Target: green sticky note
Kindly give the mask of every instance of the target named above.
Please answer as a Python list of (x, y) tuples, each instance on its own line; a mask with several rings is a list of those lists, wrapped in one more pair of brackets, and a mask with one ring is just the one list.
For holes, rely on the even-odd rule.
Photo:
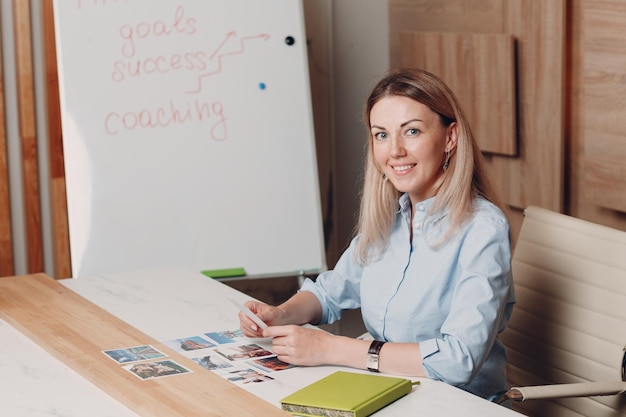
[(244, 268), (230, 268), (226, 269), (205, 270), (201, 273), (212, 278), (222, 278), (241, 277), (246, 275)]

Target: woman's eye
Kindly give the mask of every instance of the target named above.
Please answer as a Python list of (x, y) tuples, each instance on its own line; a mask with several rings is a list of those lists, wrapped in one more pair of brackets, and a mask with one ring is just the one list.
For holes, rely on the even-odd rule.
[(410, 136), (415, 136), (419, 134), (419, 130), (416, 128), (411, 128), (407, 130), (407, 135)]
[(377, 140), (383, 140), (387, 138), (387, 133), (385, 132), (379, 132), (374, 135)]

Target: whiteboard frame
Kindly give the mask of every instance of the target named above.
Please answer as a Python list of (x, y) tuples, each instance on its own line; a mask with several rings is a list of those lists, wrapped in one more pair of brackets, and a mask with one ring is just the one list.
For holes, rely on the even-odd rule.
[[(124, 161), (121, 152), (114, 156), (122, 158), (121, 162), (112, 157), (98, 166), (98, 157), (104, 161), (106, 156), (101, 156), (107, 152), (103, 145), (88, 143), (88, 138), (99, 137), (90, 129), (96, 124), (83, 121), (88, 120), (92, 113), (97, 113), (97, 102), (110, 93), (114, 100), (116, 94), (108, 92), (115, 89), (107, 85), (97, 91), (99, 95), (93, 95), (93, 91), (86, 92), (83, 96), (83, 90), (100, 84), (92, 79), (80, 79), (81, 73), (96, 74), (99, 67), (84, 67), (72, 72), (71, 66), (89, 65), (91, 59), (83, 60), (84, 44), (81, 44), (81, 37), (76, 34), (88, 32), (90, 42), (99, 46), (94, 61), (99, 54), (105, 55), (105, 47), (97, 43), (98, 28), (92, 29), (79, 26), (74, 29), (69, 23), (63, 9), (60, 9), (61, 1), (65, 9), (69, 4), (84, 4), (89, 2), (70, 2), (66, 0), (54, 0), (58, 69), (59, 68), (59, 92), (61, 101), (62, 127), (64, 132), (64, 153), (66, 163), (66, 185), (68, 198), (68, 223), (69, 223), (70, 251), (71, 253), (73, 277), (87, 276), (149, 268), (178, 266), (205, 269), (244, 267), (249, 273), (247, 277), (275, 277), (317, 273), (326, 269), (320, 200), (302, 2), (293, 0), (267, 0), (263, 2), (267, 8), (273, 10), (267, 15), (278, 16), (279, 21), (264, 22), (271, 30), (281, 24), (274, 24), (285, 21), (298, 23), (290, 30), (296, 40), (296, 45), (285, 49), (298, 54), (295, 59), (297, 60), (296, 83), (284, 83), (284, 86), (274, 80), (268, 83), (268, 92), (281, 87), (283, 92), (301, 91), (300, 101), (281, 108), (286, 115), (293, 108), (300, 108), (298, 133), (307, 137), (303, 147), (288, 149), (294, 152), (301, 152), (296, 156), (300, 158), (297, 169), (290, 169), (286, 177), (295, 177), (295, 183), (309, 191), (292, 201), (279, 200), (275, 190), (273, 192), (278, 203), (273, 206), (261, 198), (256, 198), (257, 206), (267, 205), (259, 211), (266, 217), (254, 220), (258, 223), (274, 219), (291, 221), (285, 227), (274, 228), (277, 233), (287, 232), (291, 228), (306, 225), (296, 236), (287, 237), (276, 255), (276, 268), (266, 266), (250, 269), (244, 259), (238, 263), (230, 261), (226, 264), (204, 263), (194, 258), (191, 262), (184, 254), (180, 259), (169, 258), (170, 252), (177, 249), (176, 245), (181, 246), (181, 241), (161, 253), (155, 251), (145, 255), (151, 257), (149, 262), (127, 262), (124, 259), (126, 254), (130, 254), (127, 258), (133, 258), (132, 250), (139, 250), (139, 244), (129, 244), (131, 248), (122, 248), (124, 252), (116, 259), (114, 253), (119, 243), (127, 239), (107, 236), (109, 242), (98, 246), (93, 236), (98, 228), (102, 234), (117, 226), (130, 231), (142, 216), (137, 216), (125, 223), (124, 215), (117, 213), (118, 217), (103, 214), (107, 201), (114, 199), (110, 190), (103, 192), (102, 187), (95, 185), (104, 177), (103, 172), (111, 173), (111, 167), (119, 163), (120, 170), (124, 163), (134, 162), (137, 155), (132, 155), (133, 150), (128, 152), (131, 155)], [(155, 216), (152, 223), (161, 225), (167, 219), (158, 217), (150, 211), (160, 204), (167, 204), (167, 198), (160, 197), (154, 200), (157, 203), (142, 210), (147, 216)], [(201, 3), (205, 7), (208, 4), (226, 7), (241, 7), (245, 0), (214, 0), (210, 3)], [(297, 245), (304, 244), (307, 260), (295, 266), (284, 263), (289, 258), (300, 256)], [(151, 4), (150, 13), (156, 13), (152, 9), (163, 8), (145, 0), (131, 0), (108, 7), (121, 7), (120, 4), (141, 5)], [(228, 242), (229, 237), (217, 222), (207, 225), (214, 228), (209, 230), (219, 230), (221, 234), (215, 234), (222, 242)], [(232, 70), (236, 80), (245, 79), (247, 73), (246, 66)], [(159, 234), (150, 236), (149, 226), (143, 229), (147, 246), (160, 237)], [(237, 202), (238, 193), (230, 193), (229, 183), (222, 190), (229, 201)], [(277, 66), (273, 69), (277, 73), (282, 67), (293, 66), (293, 61), (284, 63), (277, 59), (270, 62)], [(146, 149), (146, 143), (153, 140), (153, 136), (138, 137), (139, 149)], [(130, 201), (134, 190), (126, 190), (117, 197), (120, 201)], [(299, 186), (293, 186), (294, 178), (284, 178), (288, 187), (297, 196)], [(158, 186), (150, 182), (153, 177), (143, 178), (143, 189), (152, 187), (158, 192)], [(275, 169), (276, 164), (285, 164), (279, 159), (266, 161), (267, 170)], [(282, 123), (285, 118), (281, 111), (277, 111), (277, 120), (264, 121), (271, 126), (273, 123)], [(266, 57), (261, 55), (256, 56), (259, 68), (271, 59), (258, 60)], [(196, 231), (188, 234), (197, 241), (202, 238)], [(94, 256), (99, 259), (91, 265), (85, 256)], [(133, 171), (132, 163), (127, 174), (138, 175), (139, 168)], [(173, 154), (164, 142), (165, 157)], [(141, 87), (146, 94), (154, 87), (149, 85)], [(138, 94), (131, 90), (127, 98), (130, 101)], [(203, 227), (201, 217), (193, 217), (189, 221), (197, 221)], [(264, 106), (263, 98), (258, 99), (257, 109)], [(189, 0), (176, 3), (185, 6), (193, 4)], [(243, 90), (247, 102), (251, 89)], [(169, 238), (174, 233), (171, 229), (163, 233)], [(262, 97), (263, 89), (260, 86), (255, 92)], [(109, 207), (108, 212), (119, 211), (119, 207)], [(145, 13), (140, 9), (133, 9), (129, 13)], [(284, 172), (272, 179), (280, 182)], [(252, 258), (259, 255), (247, 251), (246, 255)], [(223, 63), (234, 54), (224, 54)], [(126, 20), (131, 21), (138, 15), (128, 15)], [(184, 181), (174, 182), (173, 187), (179, 187)], [(275, 146), (278, 149), (285, 146), (285, 143), (277, 143)], [(255, 13), (255, 19), (261, 20), (261, 13)], [(277, 35), (270, 32), (268, 37), (276, 39)], [(273, 103), (282, 105), (283, 97)], [(260, 172), (256, 171), (247, 173), (252, 177)], [(191, 175), (204, 172), (197, 168)], [(180, 162), (179, 168), (185, 168), (185, 161)], [(273, 214), (276, 207), (284, 211)], [(205, 242), (205, 248), (216, 249)], [(127, 135), (124, 140), (133, 139), (132, 135)], [(239, 148), (232, 153), (243, 154)], [(210, 206), (203, 200), (204, 209)], [(183, 217), (177, 218), (180, 222), (187, 220)], [(246, 115), (246, 121), (255, 117)], [(110, 186), (112, 188), (119, 186), (120, 182)], [(218, 165), (221, 161), (214, 160), (212, 163)], [(184, 214), (197, 214), (191, 210)], [(233, 250), (223, 253), (228, 256)], [(70, 59), (81, 59), (81, 63)], [(89, 111), (81, 113), (87, 106)], [(149, 162), (137, 166), (145, 167)], [(207, 83), (205, 78), (199, 84)], [(91, 73), (83, 68), (91, 68)], [(90, 97), (98, 97), (90, 102)], [(287, 17), (279, 12), (288, 13)], [(108, 27), (109, 23), (104, 23), (104, 27)], [(117, 143), (129, 143), (118, 140)], [(212, 199), (214, 206), (217, 199)], [(203, 185), (199, 180), (197, 186)], [(75, 92), (68, 91), (73, 87)], [(160, 20), (156, 16), (153, 21)], [(73, 29), (78, 31), (72, 35)], [(67, 43), (77, 42), (77, 45)], [(297, 182), (302, 179), (303, 184)], [(94, 249), (88, 247), (93, 244)], [(253, 160), (247, 162), (253, 164)]]

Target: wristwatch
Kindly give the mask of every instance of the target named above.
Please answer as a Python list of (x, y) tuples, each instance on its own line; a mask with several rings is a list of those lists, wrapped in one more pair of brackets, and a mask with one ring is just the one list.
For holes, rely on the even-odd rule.
[(366, 366), (369, 371), (374, 372), (379, 372), (379, 356), (382, 346), (387, 342), (374, 340), (371, 344), (368, 351), (366, 362)]

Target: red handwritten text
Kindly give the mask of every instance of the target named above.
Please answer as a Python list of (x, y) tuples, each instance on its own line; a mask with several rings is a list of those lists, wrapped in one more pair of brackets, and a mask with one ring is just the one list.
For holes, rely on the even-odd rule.
[(194, 35), (196, 32), (196, 19), (192, 17), (185, 18), (185, 11), (183, 6), (178, 6), (175, 11), (173, 21), (169, 23), (160, 20), (156, 20), (148, 22), (140, 22), (133, 25), (125, 24), (120, 27), (120, 35), (123, 41), (121, 51), (123, 56), (130, 57), (135, 56), (136, 50), (136, 43), (138, 39), (142, 39), (168, 36), (177, 34)]
[(175, 71), (183, 70), (194, 71), (204, 71), (208, 66), (206, 53), (202, 51), (195, 51), (191, 52), (177, 53), (166, 56), (162, 55), (133, 60), (116, 60), (113, 64), (113, 71), (111, 75), (112, 80), (118, 82), (123, 82), (128, 77), (138, 78), (144, 75), (155, 74), (166, 74)]
[(104, 120), (104, 129), (110, 135), (116, 135), (123, 131), (132, 131), (140, 129), (146, 129), (163, 128), (174, 125), (183, 125), (193, 123), (210, 122), (209, 136), (212, 140), (223, 141), (227, 139), (228, 135), (226, 120), (222, 103), (218, 101), (212, 102), (201, 101), (197, 99), (182, 105), (177, 105), (173, 100), (169, 101), (168, 105), (149, 109), (141, 109), (134, 111), (127, 111), (122, 113), (114, 111), (108, 113)]

